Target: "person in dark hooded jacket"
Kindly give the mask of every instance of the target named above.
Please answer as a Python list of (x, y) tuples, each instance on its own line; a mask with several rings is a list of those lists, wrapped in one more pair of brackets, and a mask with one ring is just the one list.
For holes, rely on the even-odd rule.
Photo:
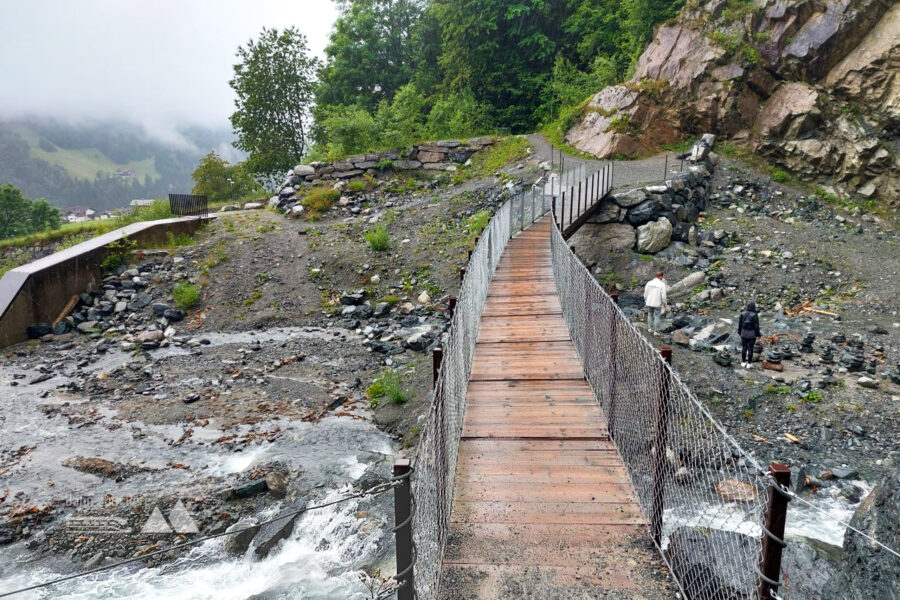
[(741, 366), (748, 369), (751, 367), (753, 350), (757, 340), (760, 336), (759, 320), (755, 303), (751, 300), (739, 317), (738, 322), (738, 333), (741, 339), (742, 347), (742, 359)]

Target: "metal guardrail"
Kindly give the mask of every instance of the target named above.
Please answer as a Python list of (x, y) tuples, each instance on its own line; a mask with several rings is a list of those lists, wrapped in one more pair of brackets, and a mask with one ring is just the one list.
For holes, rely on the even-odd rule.
[[(671, 349), (656, 350), (628, 319), (564, 241), (565, 226), (574, 221), (562, 217), (562, 207), (555, 202), (551, 241), (553, 269), (563, 313), (587, 378), (608, 421), (608, 430), (627, 469), (640, 506), (650, 525), (650, 535), (685, 597), (692, 600), (718, 600), (722, 598), (771, 598), (778, 584), (787, 503), (776, 482), (789, 482), (789, 471), (779, 464), (764, 469), (749, 452), (744, 451), (702, 405), (671, 367)], [(715, 540), (715, 556), (703, 556), (703, 561), (685, 559), (698, 549), (681, 547), (696, 543), (693, 533), (704, 528), (740, 532), (747, 535), (722, 535)], [(600, 171), (600, 199), (612, 189), (611, 164)], [(596, 182), (596, 174), (585, 180)]]
[(399, 488), (395, 496), (398, 600), (429, 599), (437, 597), (452, 508), (459, 444), (462, 431), (467, 388), (482, 314), (493, 275), (509, 239), (546, 213), (550, 207), (550, 200), (539, 185), (515, 194), (498, 209), (477, 241), (466, 266), (461, 271), (461, 286), (453, 310), (448, 338), (441, 348), (435, 350), (435, 381), (425, 426), (412, 464), (399, 461), (395, 464), (395, 475), (411, 471), (411, 494)]

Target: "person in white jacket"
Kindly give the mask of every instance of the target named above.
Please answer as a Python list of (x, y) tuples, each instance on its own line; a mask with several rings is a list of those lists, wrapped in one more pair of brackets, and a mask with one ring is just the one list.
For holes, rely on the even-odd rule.
[(660, 271), (656, 273), (655, 278), (650, 280), (645, 286), (644, 291), (644, 299), (648, 314), (648, 327), (649, 331), (654, 333), (658, 331), (660, 318), (662, 312), (669, 313), (669, 308), (667, 302), (667, 285), (664, 279), (664, 273)]

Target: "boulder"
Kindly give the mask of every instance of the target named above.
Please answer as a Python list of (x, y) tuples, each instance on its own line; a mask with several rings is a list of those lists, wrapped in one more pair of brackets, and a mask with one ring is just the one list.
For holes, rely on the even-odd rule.
[(49, 334), (54, 330), (50, 323), (34, 323), (27, 326), (26, 331), (28, 337), (34, 339), (39, 338)]
[(838, 568), (841, 558), (841, 548), (816, 539), (789, 535), (785, 537), (787, 544), (783, 552), (782, 563), (782, 573), (788, 577), (788, 590), (791, 600), (818, 600), (824, 597), (822, 593), (827, 587)]
[(257, 210), (263, 208), (263, 204), (258, 202), (248, 202), (243, 205), (243, 209), (246, 210)]
[(670, 242), (673, 229), (669, 219), (662, 218), (658, 220), (646, 223), (637, 228), (637, 251), (643, 253), (655, 253), (665, 248)]
[(259, 558), (265, 558), (278, 543), (290, 535), (299, 516), (296, 512), (305, 508), (308, 503), (304, 500), (299, 500), (288, 507), (282, 510), (268, 523), (262, 525), (254, 539), (255, 548), (253, 553)]
[(660, 219), (667, 211), (666, 207), (660, 202), (656, 200), (645, 200), (645, 201), (628, 209), (625, 219), (632, 227), (637, 227), (646, 223)]
[(251, 519), (243, 519), (228, 527), (225, 532), (232, 535), (225, 536), (224, 545), (225, 550), (230, 554), (236, 556), (242, 555), (246, 552), (257, 533), (260, 531), (260, 527), (256, 521)]
[(625, 208), (629, 208), (637, 205), (643, 202), (648, 198), (643, 189), (632, 189), (623, 191), (615, 192), (610, 196), (613, 202), (620, 207)]
[(298, 165), (293, 168), (292, 173), (296, 176), (301, 177), (316, 176), (316, 170), (313, 166), (307, 165)]
[(764, 111), (760, 112), (757, 124), (761, 137), (779, 137), (783, 135), (794, 140), (804, 133), (814, 128), (821, 120), (821, 113), (817, 106), (818, 96), (817, 91), (803, 83), (791, 82), (780, 86), (769, 100)]
[[(674, 574), (683, 585), (688, 598), (712, 598), (726, 600), (750, 600), (754, 598), (755, 571), (743, 563), (745, 559), (755, 560), (758, 540), (738, 533), (713, 529), (684, 527), (676, 530), (669, 536), (669, 544), (665, 552)], [(728, 548), (729, 552), (723, 552), (722, 548)]]
[[(897, 599), (900, 588), (900, 571), (897, 567), (897, 558), (848, 529), (844, 535), (843, 554), (840, 569), (823, 597), (848, 598), (855, 600), (872, 600)], [(866, 533), (891, 548), (900, 548), (900, 471), (896, 471), (879, 482), (860, 506), (850, 522), (851, 526)]]
[(416, 158), (419, 162), (424, 163), (439, 163), (445, 160), (446, 156), (444, 153), (438, 152), (419, 151)]

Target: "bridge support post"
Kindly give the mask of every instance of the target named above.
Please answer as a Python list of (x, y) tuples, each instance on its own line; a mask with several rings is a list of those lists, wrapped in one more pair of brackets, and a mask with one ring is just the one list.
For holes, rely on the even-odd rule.
[(394, 462), (393, 471), (394, 477), (403, 477), (394, 489), (394, 496), (396, 559), (397, 580), (398, 584), (397, 595), (397, 600), (414, 600), (413, 543), (412, 520), (412, 497), (410, 477), (411, 471), (409, 459), (399, 459)]
[(782, 556), (784, 546), (784, 535), (786, 520), (787, 504), (790, 499), (779, 487), (790, 488), (790, 469), (782, 464), (774, 462), (770, 464), (770, 473), (777, 484), (770, 484), (768, 488), (766, 510), (764, 517), (763, 528), (762, 547), (758, 574), (757, 595), (758, 600), (771, 600), (779, 585)]
[(564, 237), (565, 234), (565, 190), (563, 190), (561, 196), (561, 207), (560, 226), (560, 230)]
[(457, 304), (457, 296), (450, 296), (448, 300), (448, 313), (449, 319), (452, 323), (453, 317), (455, 313)]
[(666, 452), (669, 398), (670, 394), (670, 370), (666, 367), (672, 363), (672, 349), (665, 346), (659, 349), (664, 362), (659, 363), (659, 391), (657, 402), (655, 434), (651, 473), (652, 480), (651, 495), (651, 536), (655, 543), (659, 546), (662, 540), (664, 504), (664, 493), (666, 478)]
[[(610, 335), (610, 363), (609, 372), (610, 376), (608, 396), (609, 402), (607, 414), (608, 426), (608, 430), (612, 439), (615, 440), (616, 436), (615, 430), (616, 426), (616, 401), (617, 379), (617, 358), (618, 350), (617, 346), (618, 330), (618, 319), (616, 313), (615, 307), (613, 307), (613, 313), (611, 318), (612, 328)], [(617, 292), (611, 292), (610, 296), (614, 304), (617, 306), (619, 302), (619, 296)]]
[(433, 360), (433, 389), (435, 385), (436, 386), (440, 372), (441, 367), (443, 358), (443, 349), (439, 346), (434, 349), (432, 354)]

